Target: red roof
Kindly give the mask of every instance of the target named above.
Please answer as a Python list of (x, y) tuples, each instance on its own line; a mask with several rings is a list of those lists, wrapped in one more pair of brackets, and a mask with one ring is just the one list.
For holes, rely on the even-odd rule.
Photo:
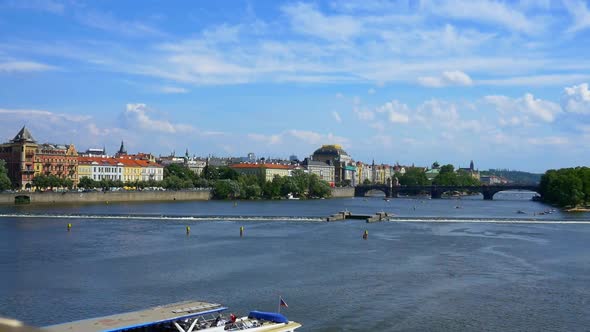
[(88, 164), (97, 163), (101, 165), (116, 165), (120, 163), (128, 167), (154, 167), (163, 168), (163, 166), (159, 164), (147, 161), (148, 160), (135, 160), (119, 158), (105, 157), (78, 157), (78, 163), (83, 165)]

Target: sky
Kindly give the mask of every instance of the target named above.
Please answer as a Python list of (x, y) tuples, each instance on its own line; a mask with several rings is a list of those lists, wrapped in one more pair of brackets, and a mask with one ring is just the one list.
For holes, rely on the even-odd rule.
[(540, 172), (552, 168), (590, 165), (590, 3), (585, 0), (474, 0), (276, 1), (272, 0), (164, 1), (0, 0), (0, 140), (9, 141), (25, 124), (39, 142), (74, 143), (78, 150), (104, 146), (113, 154), (123, 139), (129, 152), (149, 152), (159, 155), (190, 153), (199, 156), (244, 156), (251, 151), (260, 157), (287, 157), (294, 154), (303, 159), (323, 144), (340, 144), (356, 161), (427, 166), (436, 161), (466, 168), (472, 159), (478, 169), (503, 168)]

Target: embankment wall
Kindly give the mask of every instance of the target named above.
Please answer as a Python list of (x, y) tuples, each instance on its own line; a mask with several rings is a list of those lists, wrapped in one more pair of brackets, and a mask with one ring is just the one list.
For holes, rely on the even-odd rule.
[(332, 198), (345, 198), (354, 197), (354, 195), (355, 191), (353, 187), (347, 187), (343, 188), (332, 188)]
[(0, 204), (15, 204), (15, 196), (29, 196), (31, 204), (42, 203), (95, 203), (118, 202), (159, 201), (198, 201), (209, 200), (211, 196), (210, 189), (204, 190), (188, 191), (145, 191), (131, 192), (127, 191), (113, 192), (71, 192), (61, 193), (57, 192), (31, 193), (20, 193), (0, 194)]

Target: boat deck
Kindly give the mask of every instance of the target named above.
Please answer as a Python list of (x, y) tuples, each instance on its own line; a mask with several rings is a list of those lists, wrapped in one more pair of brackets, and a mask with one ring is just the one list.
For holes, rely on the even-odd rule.
[(56, 332), (76, 331), (77, 332), (89, 332), (108, 331), (113, 332), (134, 329), (162, 324), (193, 317), (204, 314), (220, 312), (227, 309), (219, 304), (203, 302), (197, 302), (188, 301), (178, 303), (155, 307), (148, 309), (134, 312), (119, 314), (103, 317), (72, 322), (63, 324), (49, 326), (42, 329), (43, 331)]

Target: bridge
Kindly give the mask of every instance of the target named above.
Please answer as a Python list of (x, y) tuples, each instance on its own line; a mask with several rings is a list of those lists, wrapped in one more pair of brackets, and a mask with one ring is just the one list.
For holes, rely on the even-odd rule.
[(381, 191), (385, 193), (386, 197), (398, 197), (399, 194), (410, 194), (408, 195), (423, 193), (430, 194), (431, 198), (436, 199), (440, 198), (444, 193), (456, 191), (461, 192), (480, 192), (483, 196), (484, 200), (492, 200), (494, 195), (501, 191), (515, 190), (524, 191), (530, 191), (539, 193), (539, 185), (493, 185), (471, 186), (438, 186), (434, 185), (420, 186), (389, 186), (385, 184), (375, 184), (373, 185), (360, 185), (355, 187), (355, 196), (360, 197), (364, 197), (370, 191)]

